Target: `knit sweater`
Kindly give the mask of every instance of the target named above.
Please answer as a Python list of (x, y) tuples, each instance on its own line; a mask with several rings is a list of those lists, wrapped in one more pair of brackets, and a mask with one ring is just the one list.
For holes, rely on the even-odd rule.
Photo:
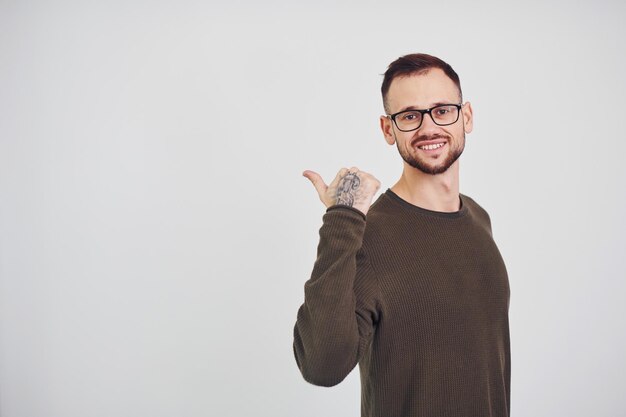
[(470, 197), (460, 194), (461, 208), (455, 212), (437, 212), (414, 206), (387, 189), (370, 208), (366, 216), (347, 206), (331, 206), (323, 216), (317, 256), (310, 279), (305, 284), (305, 300), (298, 312), (294, 333), (294, 351), (297, 364), (305, 380), (315, 385), (332, 386), (341, 382), (358, 363), (361, 377), (361, 416), (367, 417), (508, 417), (510, 413), (510, 348), (508, 315), (510, 291), (506, 267), (492, 236), (489, 214)]

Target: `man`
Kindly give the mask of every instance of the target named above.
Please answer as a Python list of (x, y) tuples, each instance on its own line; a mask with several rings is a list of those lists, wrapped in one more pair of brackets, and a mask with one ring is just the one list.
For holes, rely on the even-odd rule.
[(463, 103), (459, 77), (449, 65), (436, 57), (424, 54), (411, 54), (394, 61), (385, 73), (381, 90), (386, 115), (380, 117), (380, 125), (387, 144), (396, 145), (405, 165), (398, 182), (371, 204), (380, 183), (371, 175), (356, 168), (342, 169), (328, 187), (317, 173), (305, 170), (304, 175), (312, 182), (327, 210), (323, 217), (317, 258), (310, 278), (305, 285), (305, 301), (299, 310), (294, 332), (294, 350), (297, 363), (305, 379), (315, 385), (330, 386), (340, 383), (358, 363), (360, 370), (362, 390), (361, 410), (364, 417), (504, 417), (510, 415), (510, 350), (508, 316), (510, 292), (506, 267), (492, 237), (489, 215), (473, 199), (459, 192), (459, 158), (465, 147), (465, 134), (472, 132), (473, 114), (470, 102)]

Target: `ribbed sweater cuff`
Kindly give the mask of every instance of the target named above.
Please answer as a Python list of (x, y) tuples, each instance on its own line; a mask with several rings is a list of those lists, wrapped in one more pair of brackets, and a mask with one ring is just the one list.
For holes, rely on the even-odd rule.
[(343, 205), (341, 205), (337, 204), (339, 205), (334, 205), (327, 208), (326, 212), (328, 213), (328, 212), (333, 210), (342, 209), (349, 210), (358, 214), (364, 219), (362, 220), (366, 220), (366, 216), (364, 213), (357, 209), (349, 206)]

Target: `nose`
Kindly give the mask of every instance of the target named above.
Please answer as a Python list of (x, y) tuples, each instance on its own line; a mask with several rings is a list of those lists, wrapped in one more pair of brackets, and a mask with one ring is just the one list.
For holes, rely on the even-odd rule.
[(419, 129), (417, 130), (426, 132), (431, 131), (435, 131), (439, 129), (439, 127), (434, 121), (432, 117), (432, 115), (429, 111), (429, 113), (423, 115), (423, 118), (422, 123)]

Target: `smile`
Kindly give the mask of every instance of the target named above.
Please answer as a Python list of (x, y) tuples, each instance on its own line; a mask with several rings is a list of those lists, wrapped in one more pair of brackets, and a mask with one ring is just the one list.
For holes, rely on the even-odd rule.
[(426, 150), (432, 150), (437, 149), (445, 145), (445, 142), (441, 143), (433, 144), (428, 145), (418, 146), (419, 149)]

